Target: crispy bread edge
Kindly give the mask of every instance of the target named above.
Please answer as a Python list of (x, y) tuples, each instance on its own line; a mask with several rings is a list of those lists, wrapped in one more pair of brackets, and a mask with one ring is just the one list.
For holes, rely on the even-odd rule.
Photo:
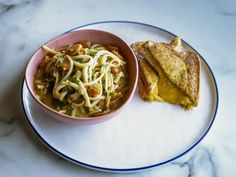
[[(155, 60), (159, 63), (163, 70), (166, 74), (170, 81), (184, 92), (187, 88), (188, 79), (187, 72), (187, 68), (185, 63), (182, 59), (178, 54), (178, 52), (173, 49), (169, 44), (163, 43), (157, 43), (152, 41), (148, 41), (144, 43), (144, 47), (149, 50)], [(167, 50), (167, 54), (164, 52), (163, 51), (163, 50)], [(177, 64), (178, 68), (176, 70), (176, 66)], [(169, 59), (171, 58), (172, 60)]]
[(194, 106), (197, 106), (199, 101), (200, 93), (200, 76), (201, 64), (201, 60), (198, 54), (197, 54), (193, 52), (188, 51), (186, 52), (185, 53), (185, 58), (184, 60), (186, 64), (188, 73), (188, 83), (186, 93), (189, 97), (193, 103)]

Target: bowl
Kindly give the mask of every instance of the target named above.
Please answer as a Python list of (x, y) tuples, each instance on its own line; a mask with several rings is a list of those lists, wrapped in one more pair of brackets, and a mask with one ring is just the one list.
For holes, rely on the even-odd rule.
[(120, 52), (125, 58), (128, 64), (128, 68), (130, 76), (129, 89), (125, 97), (125, 100), (121, 106), (117, 109), (113, 111), (103, 115), (92, 117), (79, 117), (71, 116), (60, 113), (46, 105), (36, 97), (36, 94), (34, 88), (34, 77), (38, 66), (42, 60), (46, 53), (41, 47), (33, 54), (28, 63), (26, 68), (25, 77), (26, 84), (30, 93), (35, 100), (42, 109), (52, 117), (67, 123), (91, 124), (96, 123), (102, 122), (111, 118), (118, 114), (128, 103), (132, 98), (136, 88), (138, 77), (138, 63), (134, 53), (130, 47), (126, 42), (116, 35), (106, 31), (91, 29), (85, 29), (83, 30), (79, 30), (67, 33), (59, 36), (51, 40), (44, 45), (48, 46), (48, 47), (56, 49), (79, 41), (83, 41), (85, 40), (93, 42), (91, 43), (96, 43), (114, 45), (118, 47)]

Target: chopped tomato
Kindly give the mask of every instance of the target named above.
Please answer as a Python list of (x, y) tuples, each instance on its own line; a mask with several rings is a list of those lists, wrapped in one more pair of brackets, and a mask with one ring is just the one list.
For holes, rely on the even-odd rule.
[(118, 57), (123, 60), (124, 60), (123, 56), (117, 51), (113, 50), (111, 52)]
[(67, 61), (64, 62), (60, 64), (60, 68), (64, 71), (65, 71), (69, 70), (70, 66), (69, 62)]
[(111, 52), (113, 51), (117, 51), (118, 53), (118, 48), (116, 46), (108, 45), (107, 44), (106, 49)]
[(40, 64), (40, 68), (45, 69), (47, 65), (51, 59), (47, 56), (45, 56)]
[(118, 72), (120, 71), (118, 67), (111, 67), (111, 72), (114, 74), (120, 73)]
[(47, 55), (49, 58), (53, 58), (55, 54), (51, 53), (47, 53)]
[(94, 97), (97, 96), (98, 92), (98, 90), (97, 89), (93, 87), (89, 87), (87, 90), (87, 92), (90, 97)]
[(91, 46), (91, 42), (89, 41), (81, 41), (75, 44), (81, 44), (83, 48), (89, 48)]
[(66, 54), (73, 55), (71, 56), (78, 54), (82, 49), (82, 45), (80, 44), (77, 44), (73, 45), (67, 48), (69, 49), (66, 50)]

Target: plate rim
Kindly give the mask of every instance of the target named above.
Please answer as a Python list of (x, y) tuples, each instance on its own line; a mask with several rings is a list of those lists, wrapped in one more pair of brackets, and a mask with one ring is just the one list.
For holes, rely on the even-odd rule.
[[(215, 88), (214, 90), (216, 95), (215, 108), (214, 113), (212, 117), (212, 121), (210, 123), (208, 127), (205, 131), (200, 137), (191, 147), (179, 154), (165, 161), (150, 165), (142, 166), (143, 167), (125, 168), (112, 168), (99, 166), (86, 163), (75, 159), (66, 155), (58, 150), (54, 147), (42, 137), (33, 124), (30, 120), (29, 117), (30, 117), (27, 112), (25, 106), (24, 97), (24, 93), (25, 77), (23, 78), (21, 86), (21, 102), (24, 114), (27, 121), (33, 131), (43, 144), (47, 146), (48, 148), (61, 157), (73, 163), (90, 169), (108, 172), (132, 172), (141, 171), (149, 169), (156, 167), (163, 166), (163, 165), (173, 161), (183, 156), (193, 149), (197, 145), (202, 141), (207, 134), (211, 128), (215, 120), (218, 111), (219, 101), (219, 95), (217, 83), (213, 72), (209, 65), (203, 57), (188, 43), (184, 40), (182, 39), (190, 48), (200, 56), (202, 60), (205, 64), (207, 68), (210, 72), (211, 77), (212, 77)], [(113, 20), (111, 21), (100, 21), (89, 23), (83, 25), (77, 26), (61, 34), (62, 35), (71, 31), (85, 27), (94, 25), (98, 24), (111, 23), (123, 23), (140, 25), (163, 31), (174, 36), (176, 36), (175, 34), (169, 31), (159, 27), (152, 25), (140, 22), (133, 21)]]

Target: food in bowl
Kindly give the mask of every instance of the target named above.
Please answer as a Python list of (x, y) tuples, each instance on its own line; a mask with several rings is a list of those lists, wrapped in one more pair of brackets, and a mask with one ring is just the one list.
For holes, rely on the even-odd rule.
[(187, 110), (198, 105), (199, 100), (200, 78), (200, 57), (194, 52), (181, 50), (181, 40), (179, 37), (175, 37), (169, 44), (161, 42), (145, 41), (135, 43), (131, 45), (136, 54), (139, 61), (139, 83), (138, 81), (139, 94), (144, 100), (151, 101), (156, 101), (167, 102), (173, 104), (180, 105)]
[(119, 108), (124, 103), (129, 87), (129, 72), (127, 62), (120, 52), (118, 47), (111, 45), (105, 45), (97, 43), (92, 43), (89, 41), (77, 41), (79, 42), (56, 49), (49, 48), (45, 45), (41, 48), (48, 53), (43, 58), (36, 71), (34, 79), (34, 86), (36, 97), (46, 105), (60, 113), (76, 117), (92, 117), (107, 114)]

